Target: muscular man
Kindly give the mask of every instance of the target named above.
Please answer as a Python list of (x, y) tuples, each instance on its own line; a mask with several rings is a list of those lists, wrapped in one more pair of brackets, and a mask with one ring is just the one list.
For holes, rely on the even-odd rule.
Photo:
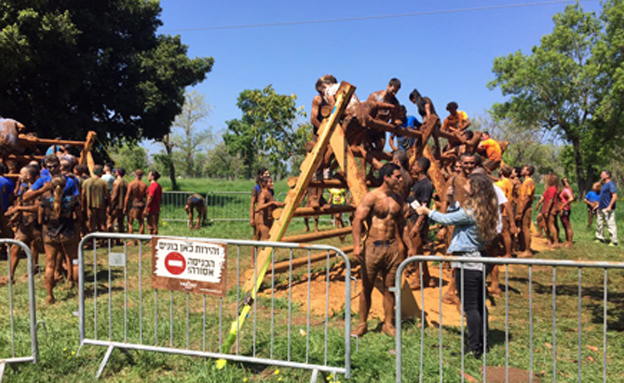
[(144, 174), (143, 170), (137, 169), (135, 172), (135, 180), (129, 183), (128, 190), (124, 203), (124, 211), (128, 218), (128, 231), (131, 235), (133, 232), (133, 226), (134, 220), (138, 220), (139, 224), (139, 234), (144, 234), (144, 218), (143, 213), (145, 206), (145, 200), (147, 192), (147, 185), (141, 181)]
[(108, 230), (113, 233), (115, 224), (118, 226), (118, 232), (121, 233), (125, 232), (124, 207), (125, 200), (128, 190), (128, 182), (123, 178), (126, 172), (124, 168), (118, 168), (116, 171), (116, 178), (113, 184), (113, 187), (111, 199), (111, 203), (109, 207), (109, 213)]
[[(195, 193), (188, 197), (185, 207), (185, 210), (189, 216), (189, 227), (192, 229), (200, 229), (202, 225), (206, 218), (207, 209), (206, 200), (200, 195)], [(197, 213), (197, 220), (196, 224), (193, 223), (194, 219), (194, 211), (198, 212)]]
[(85, 181), (82, 187), (82, 198), (83, 202), (82, 206), (86, 209), (87, 215), (88, 228), (90, 232), (105, 232), (107, 220), (106, 211), (111, 201), (109, 188), (107, 182), (100, 177), (103, 171), (101, 164), (94, 167), (92, 177)]
[[(37, 214), (39, 201), (31, 199), (25, 202), (21, 198), (26, 190), (36, 181), (39, 171), (36, 167), (28, 166), (21, 169), (18, 184), (18, 198), (15, 205), (11, 206), (6, 213), (7, 216), (13, 216), (10, 221), (16, 221), (17, 225), (17, 231), (15, 234), (15, 239), (24, 243), (30, 248), (32, 255), (33, 269), (35, 273), (39, 273), (38, 262), (39, 255), (43, 250), (41, 227), (38, 222)], [(16, 245), (12, 245), (10, 249), (10, 263), (12, 282), (13, 283), (15, 279), (15, 272), (20, 259), (21, 248)], [(0, 286), (8, 282), (8, 277), (2, 277), (0, 280)]]
[[(404, 247), (400, 237), (407, 238), (407, 231), (405, 225), (405, 207), (402, 199), (399, 194), (401, 183), (401, 172), (398, 166), (390, 163), (383, 166), (379, 172), (384, 182), (380, 187), (366, 194), (358, 206), (354, 217), (352, 234), (354, 243), (354, 257), (360, 262), (360, 276), (363, 285), (359, 303), (359, 323), (352, 334), (356, 336), (363, 336), (367, 331), (367, 321), (371, 303), (371, 295), (376, 277), (380, 273), (384, 283), (384, 324), (381, 331), (391, 336), (395, 336), (395, 328), (393, 324), (393, 312), (395, 301), (394, 295), (389, 289), (393, 286), (397, 268), (404, 257)], [(363, 247), (361, 241), (361, 236), (364, 222), (368, 230)], [(410, 255), (415, 253), (411, 250), (411, 241), (405, 241), (408, 247)]]
[(416, 154), (419, 158), (422, 154), (422, 151), (427, 142), (430, 135), (433, 135), (436, 155), (440, 155), (440, 147), (438, 138), (440, 127), (440, 119), (430, 98), (421, 96), (418, 90), (414, 89), (409, 96), (410, 101), (416, 105), (422, 121), (422, 126), (421, 131), (423, 135), (419, 141), (419, 150)]
[(535, 183), (531, 177), (534, 172), (534, 167), (531, 165), (525, 165), (521, 171), (521, 175), (524, 179), (518, 193), (518, 203), (516, 209), (516, 220), (521, 224), (521, 232), (520, 239), (523, 245), (523, 252), (519, 253), (517, 256), (521, 258), (527, 258), (533, 256), (531, 249), (531, 228), (532, 206), (534, 199), (535, 187)]
[(318, 130), (324, 120), (330, 116), (331, 112), (331, 107), (325, 97), (323, 92), (324, 88), (325, 75), (317, 80), (315, 87), (318, 94), (314, 97), (312, 102), (311, 119), (311, 123), (313, 127), (313, 140), (316, 141), (318, 134)]
[[(398, 125), (402, 125), (400, 106), (396, 96), (401, 87), (401, 83), (399, 79), (393, 77), (389, 82), (386, 89), (371, 93), (367, 101), (372, 105), (389, 104), (394, 106), (393, 109), (373, 107), (370, 112), (372, 118), (385, 122), (389, 122)], [(372, 149), (376, 151), (383, 151), (385, 144), (385, 132), (377, 131), (370, 131), (368, 134), (370, 141), (369, 143)]]
[(400, 167), (401, 174), (402, 178), (400, 189), (400, 194), (404, 201), (406, 200), (409, 195), (414, 182), (408, 170), (409, 168), (409, 160), (406, 151), (402, 150), (397, 150), (392, 153), (393, 158), (391, 162)]
[[(412, 205), (417, 200), (416, 206), (420, 205), (429, 208), (432, 200), (434, 189), (433, 185), (427, 175), (430, 165), (430, 161), (425, 157), (420, 157), (414, 163), (411, 169), (416, 180), (406, 201)], [(411, 205), (408, 223), (409, 237), (412, 242), (412, 247), (415, 251), (415, 255), (422, 255), (424, 246), (427, 242), (429, 228), (428, 217), (425, 215), (418, 215)], [(432, 286), (434, 282), (431, 278), (426, 261), (417, 263), (411, 263), (408, 267), (406, 275), (410, 288), (418, 291), (421, 287), (421, 280), (420, 271), (422, 268), (422, 286)]]

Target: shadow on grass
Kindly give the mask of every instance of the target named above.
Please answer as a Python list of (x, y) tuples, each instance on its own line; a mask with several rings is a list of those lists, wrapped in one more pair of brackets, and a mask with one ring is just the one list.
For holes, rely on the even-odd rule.
[[(97, 294), (105, 294), (109, 292), (109, 287), (108, 283), (109, 279), (109, 270), (99, 270), (96, 275), (95, 279), (97, 280)], [(93, 297), (94, 293), (93, 286), (94, 277), (92, 272), (85, 271), (85, 282), (86, 282), (84, 294), (85, 298)], [(110, 269), (110, 278), (111, 284), (116, 280), (121, 277), (123, 277), (123, 271), (119, 269)], [(123, 287), (119, 286), (110, 286), (110, 291), (112, 292), (123, 291)]]

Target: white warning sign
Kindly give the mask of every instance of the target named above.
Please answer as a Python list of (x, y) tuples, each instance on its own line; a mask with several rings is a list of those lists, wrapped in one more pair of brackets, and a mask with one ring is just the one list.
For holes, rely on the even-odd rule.
[(226, 255), (226, 246), (222, 244), (207, 242), (199, 240), (194, 240), (170, 238), (153, 238), (153, 273), (152, 278), (154, 287), (172, 290), (177, 290), (189, 292), (197, 292), (222, 296), (225, 289)]

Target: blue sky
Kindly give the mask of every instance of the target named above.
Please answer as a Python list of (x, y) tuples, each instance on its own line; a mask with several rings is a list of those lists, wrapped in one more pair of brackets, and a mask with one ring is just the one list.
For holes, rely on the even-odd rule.
[[(504, 100), (499, 90), (489, 91), (485, 84), (492, 79), (492, 62), (495, 57), (521, 50), (527, 54), (542, 36), (551, 32), (553, 27), (552, 16), (565, 8), (565, 3), (541, 0), (526, 3), (520, 0), (438, 1), (324, 1), (271, 1), (267, 0), (243, 1), (161, 0), (163, 25), (158, 32), (181, 36), (183, 43), (189, 46), (189, 57), (210, 56), (215, 59), (213, 70), (195, 89), (204, 95), (213, 110), (202, 128), (211, 128), (218, 136), (226, 127), (225, 121), (241, 117), (235, 101), (243, 89), (263, 88), (271, 83), (279, 94), (297, 94), (297, 104), (309, 112), (312, 99), (315, 95), (314, 84), (319, 76), (330, 73), (355, 85), (358, 97), (363, 100), (373, 91), (384, 89), (390, 77), (398, 77), (403, 84), (398, 96), (400, 102), (406, 105), (410, 114), (416, 114), (416, 110), (407, 98), (411, 90), (417, 88), (424, 95), (431, 97), (442, 118), (446, 116), (445, 105), (453, 100), (471, 116), (482, 114), (495, 102)], [(418, 12), (432, 12), (413, 16), (330, 23), (249, 28), (209, 29), (215, 27), (406, 14)], [(494, 7), (525, 3), (542, 5), (452, 12), (442, 11)], [(585, 11), (600, 11), (599, 1), (581, 1)]]

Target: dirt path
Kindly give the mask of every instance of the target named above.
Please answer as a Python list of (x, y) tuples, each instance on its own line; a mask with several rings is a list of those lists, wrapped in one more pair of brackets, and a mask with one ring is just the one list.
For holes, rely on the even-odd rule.
[[(326, 311), (330, 317), (342, 311), (344, 306), (345, 292), (345, 281), (344, 268), (336, 264), (330, 271), (330, 285), (328, 290), (326, 286), (327, 273), (313, 273), (309, 281), (310, 289), (309, 297), (312, 315), (325, 316)], [(440, 268), (436, 266), (430, 265), (430, 272), (436, 283), (436, 287), (427, 287), (423, 291), (417, 290), (412, 291), (420, 308), (424, 308), (426, 320), (429, 325), (438, 326), (441, 320), (443, 326), (461, 326), (461, 315), (457, 305), (444, 303), (440, 306), (440, 296), (444, 294), (448, 288), (450, 272), (442, 270), (442, 289), (439, 288)], [(301, 307), (304, 312), (308, 310), (308, 277), (306, 273), (297, 281), (293, 281), (292, 292), (292, 299)], [(383, 298), (381, 290), (381, 280), (378, 280), (377, 286), (374, 290), (372, 296), (372, 305), (369, 319), (375, 319), (383, 320)], [(357, 292), (355, 282), (351, 281), (352, 296), (351, 301), (351, 308), (353, 313), (357, 313), (359, 309), (358, 303), (361, 290), (361, 283), (357, 282)], [(550, 250), (545, 239), (535, 237), (532, 242), (532, 250), (537, 253)], [(275, 294), (276, 298), (288, 299), (288, 286), (277, 286)], [(356, 266), (352, 271), (352, 276), (358, 276), (360, 266)], [(270, 296), (270, 291), (266, 291), (261, 295)], [(503, 276), (505, 270), (503, 266), (500, 272)], [(327, 306), (325, 299), (329, 296)], [(496, 319), (491, 314), (490, 319)], [(513, 272), (512, 266), (509, 272)]]

